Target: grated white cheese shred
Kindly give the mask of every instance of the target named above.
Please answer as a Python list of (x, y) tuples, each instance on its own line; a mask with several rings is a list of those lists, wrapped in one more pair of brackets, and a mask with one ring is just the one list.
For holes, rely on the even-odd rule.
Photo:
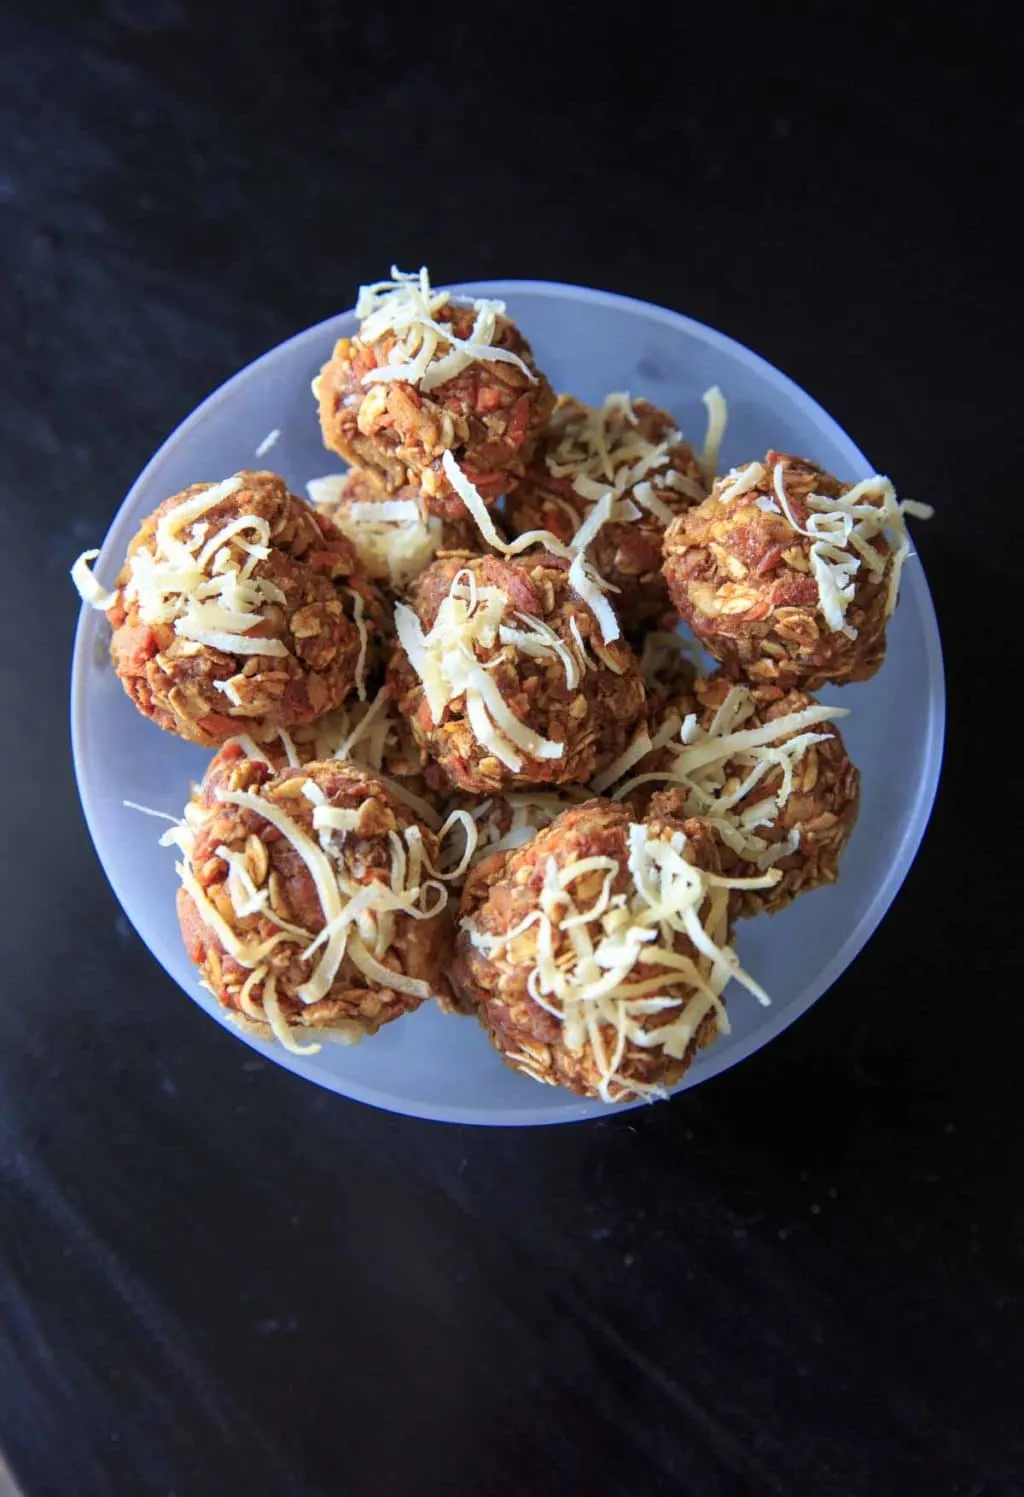
[(378, 522), (393, 524), (403, 524), (417, 519), (420, 514), (420, 508), (416, 500), (382, 500), (378, 501), (356, 501), (351, 506), (352, 519), (359, 524)]
[(116, 588), (112, 591), (105, 590), (95, 577), (91, 569), (91, 564), (100, 555), (99, 548), (85, 551), (80, 555), (71, 568), (71, 578), (83, 602), (92, 608), (105, 612), (117, 602), (119, 594)]
[[(863, 480), (837, 499), (810, 492), (803, 501), (809, 512), (806, 527), (799, 525), (786, 492), (784, 464), (777, 462), (771, 478), (779, 506), (791, 528), (812, 543), (809, 549), (811, 574), (817, 585), (821, 611), (830, 630), (856, 639), (857, 630), (845, 621), (847, 611), (855, 596), (857, 577), (863, 566), (876, 580), (884, 575), (887, 561), (891, 558), (884, 616), (891, 617), (897, 603), (902, 568), (911, 551), (904, 515), (927, 519), (933, 515), (932, 507), (913, 501), (898, 501), (890, 479), (877, 474)], [(885, 548), (872, 544), (881, 538)]]
[[(363, 375), (364, 386), (400, 380), (427, 392), (452, 379), (475, 361), (511, 363), (521, 370), (535, 384), (538, 377), (518, 355), (494, 344), (500, 318), (505, 315), (505, 303), (490, 299), (478, 299), (468, 302), (432, 288), (426, 266), (415, 272), (403, 272), (392, 266), (391, 279), (361, 287), (355, 310), (361, 321), (359, 336), (363, 343), (372, 344), (390, 332), (396, 339), (390, 362)], [(475, 320), (468, 339), (456, 338), (449, 324), (439, 319), (437, 314), (448, 305), (472, 306)]]
[[(442, 865), (451, 859), (445, 854), (445, 845), (453, 832), (461, 828), (463, 841), (461, 849), (452, 866), (445, 871), (433, 870), (437, 877), (445, 881), (457, 882), (463, 878), (476, 857), (480, 840), (479, 829), (471, 813), (458, 807), (445, 820), (438, 835)], [(459, 844), (452, 843), (457, 848)]]
[[(485, 540), (494, 549), (504, 555), (513, 555), (527, 548), (517, 542), (510, 545), (504, 541), (499, 533), (483, 500), (475, 486), (462, 470), (450, 452), (446, 450), (441, 457), (442, 468), (454, 491), (462, 500)], [(565, 554), (565, 549), (555, 536), (549, 538), (560, 548), (555, 554)], [(531, 532), (530, 537), (541, 535), (549, 536), (549, 532)], [(533, 538), (527, 544), (534, 544)], [(528, 537), (520, 537), (521, 542)]]
[(645, 509), (664, 526), (671, 524), (674, 518), (674, 513), (664, 502), (655, 495), (651, 483), (646, 480), (635, 486), (632, 492), (634, 500)]
[(180, 819), (168, 813), (163, 812), (126, 799), (122, 801), (123, 806), (154, 818), (164, 820), (177, 827)]
[(262, 457), (274, 447), (281, 435), (281, 430), (275, 428), (266, 435), (255, 449), (255, 456)]
[[(471, 943), (484, 954), (531, 967), (526, 987), (532, 999), (561, 1022), (566, 1049), (577, 1056), (588, 1050), (599, 1071), (598, 1093), (605, 1102), (660, 1094), (658, 1088), (634, 1081), (620, 1069), (629, 1047), (661, 1050), (669, 1057), (684, 1058), (706, 1016), (712, 1013), (721, 1032), (729, 1029), (721, 994), (733, 977), (765, 1004), (768, 996), (744, 970), (727, 944), (728, 890), (734, 887), (770, 887), (779, 875), (770, 872), (751, 880), (730, 880), (694, 867), (685, 858), (686, 837), (680, 830), (667, 841), (651, 837), (647, 826), (629, 825), (627, 869), (613, 856), (596, 855), (559, 867), (554, 857), (548, 860), (537, 908), (514, 928), (493, 936), (464, 921)], [(674, 1014), (665, 1023), (647, 1028), (642, 1020), (661, 1012)]]
[(517, 719), (506, 704), (488, 669), (478, 659), (477, 648), (487, 653), (516, 649), (532, 657), (557, 661), (566, 672), (567, 682), (577, 681), (586, 667), (541, 619), (519, 613), (512, 615), (520, 627), (513, 628), (505, 622), (509, 614), (509, 598), (500, 588), (479, 584), (471, 571), (463, 569), (456, 574), (431, 628), (426, 634), (416, 613), (403, 603), (395, 606), (396, 633), (422, 685), (433, 723), (439, 726), (449, 703), (464, 697), (467, 718), (477, 740), (514, 773), (522, 769), (525, 754), (534, 760), (557, 759), (564, 755), (564, 745), (545, 738)]

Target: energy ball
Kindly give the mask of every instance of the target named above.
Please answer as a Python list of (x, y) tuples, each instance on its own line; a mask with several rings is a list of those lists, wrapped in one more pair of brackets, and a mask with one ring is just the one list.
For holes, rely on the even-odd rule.
[(491, 556), (437, 561), (413, 583), (409, 604), (395, 607), (398, 641), (388, 668), (388, 686), (399, 710), (409, 721), (416, 738), (456, 788), (484, 795), (523, 785), (583, 783), (622, 752), (644, 712), (645, 692), (635, 655), (621, 639), (605, 644), (597, 619), (569, 582), (569, 561), (542, 553), (509, 560)]
[(626, 807), (608, 800), (592, 800), (564, 812), (523, 847), (486, 858), (470, 873), (461, 902), (453, 983), (507, 1063), (535, 1079), (609, 1102), (662, 1095), (680, 1079), (697, 1052), (728, 1028), (721, 993), (731, 974), (747, 981), (729, 947), (729, 890), (719, 878), (717, 844), (701, 821), (652, 817), (645, 823), (634, 823)]
[(732, 908), (739, 917), (779, 911), (800, 894), (837, 880), (840, 856), (848, 841), (859, 811), (859, 773), (850, 760), (834, 718), (846, 716), (845, 710), (821, 705), (805, 693), (765, 685), (735, 683), (722, 671), (696, 681), (663, 707), (662, 728), (672, 730), (670, 739), (639, 762), (613, 794), (623, 798), (634, 814), (680, 818), (701, 817), (712, 830), (720, 845), (722, 872), (741, 881), (774, 871), (777, 882), (768, 887), (735, 889)]
[(422, 495), (429, 510), (447, 520), (465, 517), (465, 505), (454, 490), (443, 458), (448, 454), (490, 505), (521, 476), (555, 401), (548, 381), (536, 368), (529, 344), (505, 313), (504, 303), (488, 300), (463, 301), (432, 288), (425, 270), (416, 275), (393, 272), (393, 280), (362, 288), (356, 310), (362, 322), (355, 338), (341, 338), (314, 384), (325, 445), (368, 473), (390, 495), (411, 485)]
[(664, 573), (675, 605), (700, 642), (734, 676), (786, 689), (816, 690), (827, 683), (862, 682), (878, 671), (884, 657), (886, 625), (896, 603), (902, 564), (909, 550), (903, 513), (926, 513), (926, 507), (897, 502), (890, 481), (877, 475), (855, 485), (845, 484), (807, 460), (770, 450), (765, 458), (717, 479), (707, 500), (676, 518), (664, 537)]
[(365, 577), (394, 593), (402, 592), (438, 555), (453, 552), (480, 554), (489, 549), (471, 518), (445, 520), (426, 511), (417, 489), (407, 486), (390, 496), (361, 469), (352, 469), (347, 473), (311, 481), (307, 486), (319, 513), (326, 515), (351, 543)]
[(296, 1033), (313, 1029), (353, 1043), (419, 1006), (440, 987), (450, 958), (453, 926), (446, 888), (430, 875), (439, 855), (435, 834), (394, 797), (377, 778), (353, 764), (320, 761), (275, 772), (269, 764), (223, 750), (173, 836), (181, 850), (178, 916), (188, 954), (208, 989), (242, 1026), (263, 1037), (276, 1036), (288, 1049), (299, 1049)]
[(115, 670), (134, 705), (161, 728), (211, 748), (243, 730), (261, 736), (312, 721), (364, 686), (370, 639), (368, 629), (377, 607), (372, 589), (360, 575), (352, 546), (329, 521), (319, 517), (272, 472), (244, 472), (220, 484), (197, 484), (166, 500), (144, 523), (131, 543), (106, 613), (113, 629), (111, 652)]
[(683, 439), (672, 416), (646, 401), (618, 394), (608, 396), (602, 407), (593, 408), (570, 396), (561, 395), (531, 464), (506, 501), (505, 512), (512, 535), (547, 529), (564, 543), (570, 543), (595, 503), (611, 490), (619, 510), (631, 511), (628, 517), (605, 522), (588, 550), (597, 572), (619, 591), (614, 604), (625, 628), (660, 618), (672, 608), (662, 569), (662, 547), (666, 528), (677, 516), (705, 499), (708, 490), (693, 449)]

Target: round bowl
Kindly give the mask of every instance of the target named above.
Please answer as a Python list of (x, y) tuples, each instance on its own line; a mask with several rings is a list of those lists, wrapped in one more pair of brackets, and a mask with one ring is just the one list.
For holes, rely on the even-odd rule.
[[(826, 992), (863, 947), (893, 900), (920, 843), (934, 797), (940, 766), (944, 718), (944, 691), (939, 637), (928, 588), (918, 560), (905, 567), (901, 601), (891, 625), (887, 663), (871, 682), (822, 694), (852, 710), (842, 729), (851, 756), (862, 772), (862, 806), (838, 884), (811, 893), (774, 918), (742, 922), (737, 937), (741, 960), (774, 997), (767, 1009), (733, 984), (728, 1005), (732, 1030), (696, 1059), (677, 1089), (693, 1087), (729, 1068), (777, 1036)], [(740, 344), (681, 315), (618, 295), (545, 282), (501, 281), (459, 286), (458, 291), (502, 298), (555, 387), (596, 403), (610, 390), (629, 389), (672, 411), (687, 437), (699, 444), (705, 428), (701, 392), (718, 383), (729, 401), (729, 423), (722, 450), (723, 467), (752, 459), (772, 446), (812, 458), (847, 481), (856, 481), (874, 471), (866, 457), (826, 412), (787, 377)], [(158, 847), (159, 824), (124, 806), (126, 799), (178, 816), (209, 755), (160, 731), (137, 713), (113, 673), (108, 654), (109, 628), (103, 616), (87, 608), (81, 614), (74, 645), (72, 712), (74, 762), (85, 816), (101, 862), (125, 913), (156, 958), (194, 1002), (223, 1023), (220, 1007), (200, 986), (184, 951), (175, 915), (174, 853)], [(310, 384), (338, 338), (356, 331), (352, 311), (327, 320), (273, 349), (224, 384), (181, 425), (150, 461), (114, 518), (95, 569), (109, 586), (140, 521), (167, 496), (197, 481), (220, 479), (244, 467), (272, 467), (301, 495), (308, 479), (341, 469), (341, 461), (323, 449)], [(491, 1125), (533, 1125), (582, 1120), (618, 1110), (536, 1083), (504, 1066), (475, 1022), (443, 1015), (432, 1003), (353, 1049), (328, 1043), (317, 1055), (300, 1056), (246, 1037), (245, 1042), (310, 1081), (357, 1100), (410, 1116)], [(274, 429), (281, 435), (262, 458), (255, 451)]]

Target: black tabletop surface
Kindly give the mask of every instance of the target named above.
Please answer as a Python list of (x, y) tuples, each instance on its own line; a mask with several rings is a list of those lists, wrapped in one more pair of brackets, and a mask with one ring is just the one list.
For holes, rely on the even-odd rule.
[[(992, 35), (975, 7), (956, 29), (933, 7), (927, 20), (786, 29), (775, 15), (713, 35), (685, 12), (667, 29), (645, 13), (576, 14), (560, 27), (504, 5), (477, 17), (316, 3), (269, 8), (110, 0), (99, 6), (3, 4), (0, 46), (0, 317), (4, 758), (3, 997), (0, 1003), (0, 1465), (29, 1497), (400, 1494), (951, 1494), (993, 1497), (1020, 1491), (1020, 1053), (1024, 1039), (1014, 890), (1020, 825), (1011, 724), (1019, 561), (1019, 249), (1008, 228), (1022, 115), (1012, 93), (1013, 38)], [(65, 706), (76, 601), (66, 569), (98, 537), (152, 451), (208, 391), (269, 346), (341, 308), (391, 261), (430, 264), (438, 279), (540, 276), (616, 289), (685, 311), (754, 347), (812, 391), (901, 489), (938, 507), (917, 536), (942, 621), (952, 707), (944, 782), (924, 847), (886, 922), (854, 965), (809, 1015), (752, 1060), (671, 1103), (569, 1128), (505, 1131), (408, 1121), (321, 1092), (242, 1046), (185, 998), (144, 951), (108, 889), (78, 812)]]

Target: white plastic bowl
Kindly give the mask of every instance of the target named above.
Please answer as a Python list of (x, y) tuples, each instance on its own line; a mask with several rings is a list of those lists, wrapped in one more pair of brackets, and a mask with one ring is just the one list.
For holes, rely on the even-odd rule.
[[(740, 923), (738, 944), (742, 960), (774, 997), (766, 1009), (733, 984), (728, 1008), (733, 1031), (700, 1055), (680, 1084), (683, 1089), (707, 1080), (763, 1046), (809, 1008), (854, 959), (892, 902), (919, 845), (934, 797), (940, 765), (944, 719), (944, 689), (939, 638), (929, 591), (918, 561), (905, 568), (901, 602), (891, 627), (887, 662), (875, 680), (839, 692), (843, 705), (854, 710), (842, 728), (851, 756), (862, 772), (862, 808), (838, 885), (814, 892), (777, 917)], [(873, 472), (871, 464), (825, 411), (783, 374), (731, 339), (676, 313), (620, 296), (567, 285), (510, 281), (472, 284), (458, 290), (504, 298), (555, 387), (592, 402), (625, 388), (673, 411), (690, 440), (701, 441), (705, 423), (700, 393), (717, 383), (728, 398), (730, 418), (721, 458), (725, 467), (760, 455), (771, 446), (810, 457), (850, 482)], [(159, 824), (123, 806), (129, 800), (178, 815), (209, 756), (162, 732), (137, 714), (114, 675), (107, 651), (109, 629), (102, 615), (83, 608), (73, 649), (72, 714), (74, 760), (84, 811), (96, 849), (119, 901), (146, 945), (192, 999), (218, 1020), (222, 1011), (198, 983), (185, 954), (175, 916), (173, 854), (158, 847)], [(256, 360), (207, 399), (158, 451), (127, 496), (106, 538), (96, 571), (111, 584), (135, 528), (165, 497), (197, 481), (219, 479), (243, 467), (272, 467), (301, 495), (307, 480), (343, 466), (322, 447), (310, 383), (339, 337), (356, 331), (351, 311), (311, 328)], [(328, 1043), (317, 1056), (293, 1056), (277, 1045), (245, 1040), (281, 1065), (338, 1093), (399, 1113), (440, 1120), (499, 1125), (530, 1125), (580, 1120), (608, 1113), (609, 1108), (533, 1082), (503, 1066), (475, 1022), (448, 1017), (429, 1004), (354, 1049)], [(274, 428), (282, 436), (262, 459), (255, 450)]]

